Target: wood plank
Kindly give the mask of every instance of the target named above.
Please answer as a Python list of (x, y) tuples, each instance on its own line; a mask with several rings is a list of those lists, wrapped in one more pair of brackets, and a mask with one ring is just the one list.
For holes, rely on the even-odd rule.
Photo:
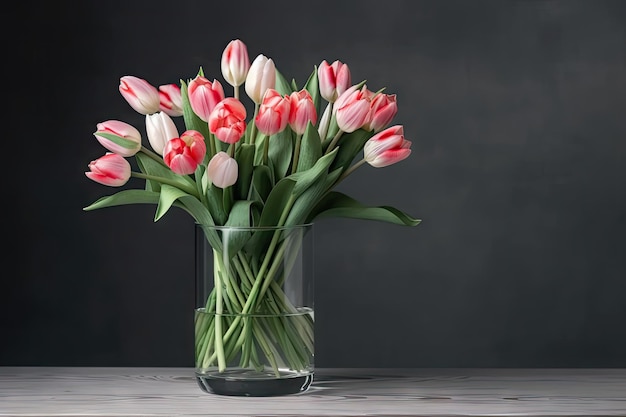
[(306, 393), (284, 397), (256, 398), (219, 396), (203, 393), (197, 385), (192, 368), (112, 368), (48, 367), (0, 367), (0, 416), (303, 416), (509, 416), (513, 415), (536, 416), (626, 416), (626, 369), (318, 369), (313, 385)]

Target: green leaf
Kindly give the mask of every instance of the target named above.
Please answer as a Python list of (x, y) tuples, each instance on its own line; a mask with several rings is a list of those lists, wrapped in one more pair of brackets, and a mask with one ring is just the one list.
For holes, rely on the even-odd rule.
[(189, 194), (183, 191), (178, 188), (171, 186), (167, 184), (162, 184), (161, 189), (159, 201), (154, 220), (155, 222), (159, 220), (163, 215), (165, 215), (175, 201), (184, 196), (188, 196)]
[(329, 167), (337, 154), (337, 148), (320, 158), (313, 167), (305, 171), (296, 172), (288, 177), (286, 177), (297, 182), (293, 190), (293, 193), (296, 197), (303, 193), (306, 189), (318, 180), (322, 175), (326, 173)]
[(126, 149), (134, 149), (138, 148), (137, 142), (120, 136), (108, 133), (102, 132), (97, 132), (97, 136), (105, 138), (119, 146), (120, 146)]
[(263, 209), (259, 223), (259, 226), (276, 226), (278, 223), (284, 209), (287, 207), (296, 183), (295, 181), (289, 178), (284, 178), (277, 183), (270, 193)]
[[(233, 206), (231, 210), (225, 226), (236, 227), (248, 227), (252, 226), (251, 221), (251, 214), (252, 208), (257, 202), (246, 200), (238, 200)], [(251, 230), (231, 230), (225, 229), (221, 231), (222, 235), (222, 242), (227, 249), (226, 250), (231, 256), (236, 254), (246, 243), (252, 235)]]
[[(204, 122), (193, 110), (190, 104), (188, 96), (188, 87), (184, 80), (180, 79), (181, 87), (181, 92), (183, 111), (183, 117), (186, 129), (189, 130), (195, 130), (199, 132), (204, 136), (207, 150), (210, 149), (209, 145), (207, 141), (211, 139), (209, 133), (207, 122)], [(203, 74), (201, 67), (199, 75)]]
[[(163, 164), (156, 161), (150, 157), (142, 153), (137, 153), (135, 156), (139, 169), (144, 173), (149, 175), (166, 178), (177, 183), (181, 184), (182, 187), (191, 187), (195, 188), (196, 186), (194, 182), (190, 177), (176, 174)], [(161, 188), (161, 183), (155, 180), (146, 180), (146, 189), (152, 191), (159, 191)]]
[(359, 129), (354, 132), (346, 134), (344, 133), (338, 142), (338, 146), (334, 149), (338, 149), (337, 157), (335, 159), (331, 167), (331, 170), (341, 167), (344, 171), (349, 167), (356, 156), (362, 151), (363, 147), (367, 141), (374, 134), (371, 132), (363, 129)]
[(318, 68), (319, 67), (315, 66), (304, 87), (308, 91), (312, 98), (316, 109), (316, 113), (319, 119), (321, 110), (322, 101), (319, 89)]
[(273, 167), (273, 172), (275, 180), (280, 180), (286, 176), (289, 170), (292, 158), (294, 143), (293, 133), (291, 129), (287, 128), (282, 131), (269, 137), (264, 135), (255, 144), (256, 148), (255, 163), (257, 166), (262, 164), (265, 142), (269, 140), (269, 146), (268, 153), (269, 165)]
[(300, 156), (299, 157), (297, 171), (304, 171), (311, 168), (315, 163), (315, 162), (321, 158), (322, 154), (322, 148), (318, 130), (309, 122), (301, 140)]
[(223, 225), (227, 218), (227, 214), (224, 210), (223, 201), (223, 189), (220, 188), (214, 185), (210, 185), (206, 193), (206, 197), (207, 201), (208, 209), (212, 217), (217, 225)]
[(97, 209), (116, 206), (134, 204), (158, 204), (159, 200), (159, 193), (153, 191), (134, 189), (120, 191), (115, 194), (101, 198), (83, 209), (85, 211), (91, 211)]
[(272, 172), (268, 166), (264, 165), (258, 165), (254, 167), (252, 182), (254, 189), (258, 195), (260, 199), (264, 202), (266, 201), (272, 189), (274, 184)]
[(236, 159), (238, 166), (238, 178), (234, 188), (236, 199), (243, 200), (248, 199), (249, 190), (250, 190), (254, 166), (255, 146), (250, 144), (243, 143), (237, 147)]
[(341, 169), (337, 169), (327, 175), (325, 174), (320, 177), (314, 184), (301, 194), (295, 202), (290, 212), (285, 224), (290, 225), (301, 224), (305, 222), (310, 213), (315, 207), (320, 199), (333, 185), (341, 174)]
[(277, 91), (282, 95), (289, 95), (295, 90), (293, 90), (288, 82), (278, 69), (276, 69), (275, 72), (276, 76), (275, 89)]
[(369, 220), (380, 221), (401, 225), (414, 226), (419, 224), (422, 220), (413, 218), (400, 210), (389, 206), (385, 206), (369, 207), (342, 193), (333, 191), (327, 194), (309, 215), (306, 222), (312, 222), (315, 218), (340, 217)]

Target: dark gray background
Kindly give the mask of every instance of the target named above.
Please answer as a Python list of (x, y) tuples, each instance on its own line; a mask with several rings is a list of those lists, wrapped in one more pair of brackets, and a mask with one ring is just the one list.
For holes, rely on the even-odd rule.
[(209, 77), (221, 79), (219, 56), (230, 39), (241, 38), (254, 58), (260, 52), (272, 58), (283, 75), (303, 82), (317, 63), (339, 59), (350, 65), (355, 83), (366, 78), (369, 88), (398, 94), (398, 118), (415, 150), (409, 159), (388, 168), (363, 167), (341, 185), (340, 189), (371, 205), (390, 204), (424, 220), (415, 228), (354, 220), (322, 220), (316, 226), (316, 366), (324, 367), (626, 367), (626, 41), (626, 1), (318, 1), (312, 2), (110, 1), (28, 2), (7, 14), (18, 29), (5, 34), (5, 117), (3, 191), (5, 237), (0, 365), (193, 366), (193, 222), (184, 212), (174, 210), (153, 224), (154, 206), (128, 206), (85, 213), (81, 208), (113, 190), (86, 179), (87, 163), (104, 153), (92, 134), (98, 121), (120, 118), (143, 129), (143, 118), (128, 106), (117, 90), (121, 75), (137, 75), (157, 85), (193, 77), (201, 65)]

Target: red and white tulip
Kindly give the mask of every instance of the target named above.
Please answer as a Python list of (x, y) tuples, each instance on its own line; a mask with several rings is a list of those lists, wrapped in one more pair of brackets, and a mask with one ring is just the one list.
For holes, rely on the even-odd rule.
[(136, 128), (129, 124), (121, 121), (113, 120), (109, 120), (97, 124), (97, 130), (94, 135), (100, 144), (110, 151), (124, 157), (129, 157), (134, 155), (141, 149), (141, 134)]
[(395, 94), (386, 94), (380, 93), (373, 97), (370, 103), (370, 113), (368, 117), (369, 121), (362, 127), (365, 129), (371, 131), (378, 132), (388, 126), (396, 115), (398, 110), (396, 96)]
[(187, 130), (182, 134), (180, 138), (174, 138), (168, 141), (163, 150), (163, 159), (167, 166), (174, 172), (181, 175), (188, 175), (194, 173), (199, 164), (201, 164), (206, 154), (206, 147), (203, 135), (195, 130)]
[(208, 121), (209, 131), (214, 134), (220, 141), (231, 144), (239, 141), (245, 132), (246, 126), (246, 110), (244, 105), (237, 99), (233, 97), (228, 97), (218, 103), (210, 115)]
[(237, 87), (241, 85), (245, 82), (250, 66), (250, 62), (246, 45), (240, 39), (236, 39), (229, 42), (229, 43), (223, 52), (221, 60), (221, 69), (223, 77), (228, 83), (234, 87)]
[(188, 89), (188, 94), (189, 102), (193, 111), (199, 118), (205, 122), (208, 122), (210, 114), (217, 105), (220, 102), (226, 97), (221, 83), (215, 79), (212, 82), (206, 78), (199, 75), (189, 82)]
[(370, 110), (370, 100), (373, 94), (369, 91), (365, 85), (359, 90), (356, 85), (351, 87), (342, 94), (338, 98), (334, 105), (334, 110), (338, 127), (344, 132), (349, 133), (353, 132), (367, 124), (369, 122)]
[(133, 76), (124, 76), (120, 78), (119, 90), (124, 99), (128, 102), (133, 109), (139, 113), (144, 115), (154, 113), (159, 111), (160, 103), (159, 90), (144, 79)]
[(338, 60), (334, 61), (330, 66), (325, 59), (320, 65), (318, 69), (318, 75), (320, 94), (323, 98), (329, 102), (334, 103), (340, 95), (348, 89), (351, 85), (351, 74), (348, 65)]
[(289, 97), (290, 100), (289, 124), (292, 130), (298, 134), (302, 135), (305, 131), (309, 122), (311, 122), (314, 126), (316, 124), (317, 114), (316, 108), (311, 95), (306, 89), (299, 90), (301, 91), (291, 93)]
[(407, 158), (411, 152), (410, 148), (412, 143), (404, 138), (403, 126), (397, 125), (388, 128), (371, 137), (364, 145), (364, 158), (372, 167), (384, 167), (398, 162)]
[(289, 121), (290, 111), (291, 108), (289, 95), (284, 97), (277, 91), (273, 89), (268, 89), (265, 94), (261, 103), (258, 114), (255, 120), (255, 123), (259, 131), (264, 134), (269, 136), (280, 132), (285, 129)]
[(131, 175), (131, 167), (128, 161), (122, 156), (118, 154), (110, 152), (107, 152), (105, 155), (89, 163), (89, 172), (85, 172), (85, 175), (92, 180), (101, 184), (114, 187), (118, 187), (127, 183)]
[(182, 99), (181, 90), (179, 86), (175, 84), (166, 84), (158, 87), (159, 92), (160, 102), (159, 109), (163, 112), (167, 113), (169, 116), (176, 117), (183, 115)]

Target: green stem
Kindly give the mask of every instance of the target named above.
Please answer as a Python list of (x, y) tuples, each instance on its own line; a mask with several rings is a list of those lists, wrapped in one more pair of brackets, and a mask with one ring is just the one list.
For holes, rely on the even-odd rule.
[(333, 185), (333, 187), (337, 185), (338, 183), (342, 181), (353, 172), (358, 168), (363, 165), (366, 161), (365, 159), (362, 159), (348, 168), (348, 169), (341, 174), (341, 175)]
[(300, 152), (302, 135), (298, 134), (296, 137), (296, 141), (295, 146), (293, 159), (292, 170), (292, 174), (296, 172), (297, 172), (297, 168), (299, 160), (299, 156)]
[(236, 85), (233, 87), (234, 91), (234, 98), (239, 99), (239, 87), (240, 86)]
[(254, 145), (255, 144), (256, 136), (256, 126), (255, 121), (257, 114), (258, 116), (259, 104), (255, 102), (254, 114), (251, 122), (252, 124), (251, 130), (250, 133), (250, 139), (249, 143)]
[[(226, 368), (226, 363), (224, 349), (224, 342), (222, 334), (222, 325), (223, 303), (221, 276), (221, 270), (219, 271), (215, 271), (214, 278), (216, 293), (216, 303), (215, 326), (215, 350), (217, 355), (219, 372), (223, 372)], [(214, 262), (219, 266), (219, 254), (214, 250)]]
[(143, 146), (141, 146), (140, 151), (159, 163), (164, 166), (167, 166), (164, 161), (162, 157), (157, 154), (149, 149)]
[(335, 136), (334, 136), (327, 149), (326, 150), (325, 155), (326, 155), (332, 151), (344, 132), (341, 130), (339, 130)]
[(209, 133), (209, 137), (207, 141), (209, 145), (209, 152), (210, 152), (209, 156), (209, 160), (217, 153), (215, 141), (215, 136), (211, 133)]
[(264, 137), (263, 152), (263, 164), (266, 165), (267, 165), (269, 150), (269, 146), (270, 136), (265, 135)]
[(163, 177), (155, 176), (147, 174), (136, 172), (131, 172), (131, 176), (137, 178), (156, 181), (160, 183), (170, 185), (174, 187), (178, 188), (199, 199), (200, 197), (196, 189), (189, 185)]

